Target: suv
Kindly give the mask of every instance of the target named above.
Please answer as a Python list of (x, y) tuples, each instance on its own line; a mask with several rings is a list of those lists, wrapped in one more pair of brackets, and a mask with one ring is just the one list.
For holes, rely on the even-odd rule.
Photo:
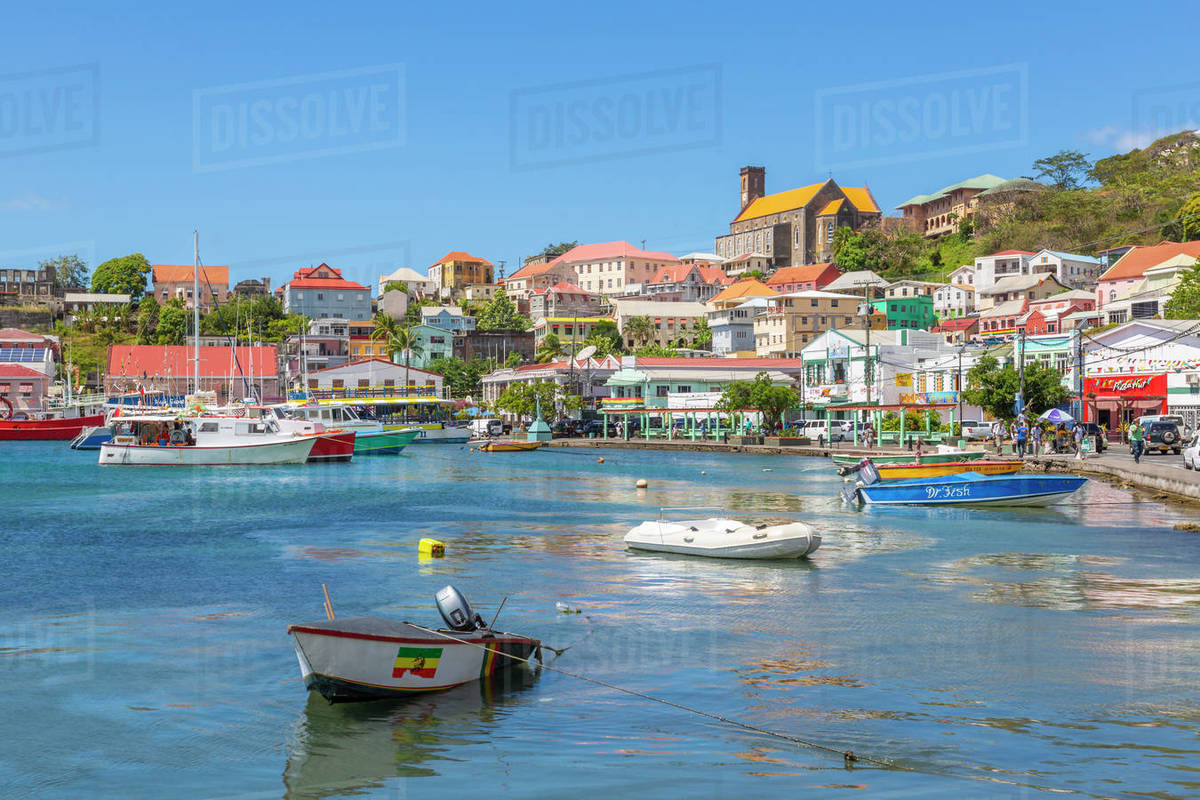
[(1093, 437), (1095, 452), (1102, 453), (1107, 447), (1107, 438), (1105, 433), (1096, 422), (1079, 422), (1075, 424), (1082, 428), (1084, 436)]
[(822, 440), (833, 442), (843, 441), (845, 435), (840, 421), (832, 421), (828, 423), (823, 420), (804, 420), (801, 429), (801, 436), (807, 437), (815, 441)]
[(1178, 426), (1174, 422), (1158, 421), (1142, 426), (1148, 429), (1145, 441), (1145, 450), (1147, 454), (1154, 451), (1164, 454), (1169, 450), (1178, 455), (1182, 452), (1182, 437)]
[(969, 440), (986, 439), (991, 435), (992, 423), (970, 420), (965, 420), (961, 422), (961, 436)]

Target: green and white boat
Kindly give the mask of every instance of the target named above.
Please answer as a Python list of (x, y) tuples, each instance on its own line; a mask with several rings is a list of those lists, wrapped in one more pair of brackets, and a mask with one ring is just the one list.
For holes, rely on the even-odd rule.
[[(860, 451), (841, 452), (831, 456), (835, 465), (854, 465), (864, 458), (869, 458), (875, 463), (880, 464), (903, 463), (916, 463), (918, 459), (915, 453), (907, 453)], [(930, 452), (924, 453), (919, 457), (919, 463), (926, 464), (949, 463), (982, 459), (987, 453), (983, 450), (958, 450), (946, 452)]]
[(396, 455), (421, 436), (421, 431), (415, 428), (403, 429), (390, 429), (378, 421), (365, 419), (358, 415), (352, 406), (340, 404), (302, 404), (291, 403), (271, 407), (277, 416), (302, 419), (322, 423), (327, 429), (353, 431), (355, 435), (354, 455)]
[(354, 455), (393, 455), (398, 454), (418, 437), (419, 431), (411, 430), (356, 430)]

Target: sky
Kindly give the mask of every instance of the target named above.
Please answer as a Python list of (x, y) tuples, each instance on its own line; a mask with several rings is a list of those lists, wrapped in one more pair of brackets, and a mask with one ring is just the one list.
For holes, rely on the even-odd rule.
[(1030, 174), (1033, 160), (1069, 148), (1102, 157), (1200, 123), (1200, 83), (1191, 82), (1197, 8), (1162, 4), (923, 4), (918, 10), (894, 2), (839, 5), (676, 3), (251, 3), (157, 4), (119, 2), (12, 5), (5, 13), (5, 46), (0, 52), (0, 266), (31, 267), (44, 258), (77, 251), (91, 265), (139, 251), (153, 263), (192, 263), (192, 230), (198, 230), (202, 263), (230, 265), (232, 281), (267, 276), (277, 285), (299, 268), (326, 262), (365, 284), (401, 265), (423, 272), (449, 250), (465, 250), (513, 272), (521, 259), (556, 241), (624, 241), (677, 254), (710, 250), (738, 211), (738, 171), (743, 165), (765, 166), (768, 194), (832, 178), (845, 186), (868, 185), (887, 215), (904, 199), (986, 172), (1009, 178)]

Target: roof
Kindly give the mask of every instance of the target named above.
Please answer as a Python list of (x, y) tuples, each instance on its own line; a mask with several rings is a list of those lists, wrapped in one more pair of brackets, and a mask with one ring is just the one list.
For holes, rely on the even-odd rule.
[(105, 303), (128, 304), (131, 298), (131, 294), (125, 293), (75, 292), (66, 292), (63, 297), (64, 303)]
[(828, 181), (769, 195), (758, 198), (749, 204), (733, 221), (734, 222), (765, 216), (806, 206)]
[(948, 196), (953, 192), (960, 189), (972, 189), (983, 190), (990, 189), (1003, 184), (1008, 181), (993, 174), (984, 174), (944, 187), (931, 195), (918, 195), (895, 207), (899, 209), (912, 205), (922, 205)]
[(704, 316), (709, 312), (704, 304), (696, 302), (677, 302), (636, 299), (613, 299), (612, 303), (614, 308), (614, 313), (624, 317), (635, 316), (666, 317), (695, 317)]
[(706, 261), (717, 264), (724, 263), (725, 259), (715, 253), (699, 252), (692, 252), (678, 257), (682, 261)]
[(957, 288), (964, 291), (975, 292), (976, 288), (972, 285), (956, 283), (950, 283), (945, 286)]
[(505, 279), (506, 282), (512, 280), (533, 277), (547, 271), (557, 264), (557, 260), (549, 262), (524, 266)]
[(777, 295), (778, 298), (801, 298), (824, 299), (847, 299), (859, 301), (863, 299), (856, 295), (831, 292), (819, 290), (804, 290)]
[(37, 343), (41, 344), (46, 341), (46, 337), (17, 328), (10, 327), (0, 328), (0, 341), (4, 341), (8, 342), (17, 341)]
[[(367, 287), (341, 277), (341, 271), (323, 263), (315, 267), (298, 270), (294, 273), (293, 279), (284, 286), (293, 289), (331, 289), (354, 290), (365, 290)], [(332, 273), (332, 276), (310, 277), (321, 271)]]
[(1200, 258), (1200, 241), (1181, 243), (1165, 241), (1153, 246), (1136, 247), (1125, 254), (1100, 276), (1099, 281), (1127, 279), (1141, 277), (1148, 268), (1159, 265), (1175, 256), (1182, 254)]
[(817, 212), (816, 216), (828, 215), (837, 213), (845, 202), (843, 198), (838, 198), (827, 203), (822, 209)]
[(677, 366), (701, 369), (706, 367), (726, 371), (732, 368), (776, 368), (789, 366), (796, 367), (803, 367), (803, 359), (751, 358), (725, 358), (721, 357), (703, 358), (667, 357), (638, 357), (636, 359), (636, 368), (649, 367), (668, 367)]
[(45, 380), (49, 378), (46, 374), (18, 364), (8, 363), (0, 363), (0, 378), (37, 378)]
[(409, 267), (400, 267), (389, 274), (380, 276), (380, 282), (385, 283), (392, 281), (417, 282), (427, 282), (430, 280), (427, 275), (422, 274)]
[(726, 273), (721, 268), (713, 266), (698, 266), (696, 268), (704, 282), (710, 284), (717, 283), (715, 284), (727, 285), (732, 283), (734, 279)]
[(825, 287), (825, 289), (842, 291), (855, 289), (865, 282), (868, 286), (887, 286), (889, 282), (870, 270), (856, 270), (858, 271), (845, 272)]
[(1006, 276), (997, 281), (993, 286), (986, 289), (979, 290), (980, 295), (993, 295), (1016, 291), (1023, 291), (1031, 289), (1047, 281), (1054, 280), (1057, 284), (1057, 279), (1050, 273), (1035, 273), (1028, 275), (1018, 275)]
[(832, 268), (835, 275), (840, 275), (833, 264), (828, 262), (808, 265), (797, 265), (784, 267), (776, 271), (766, 282), (768, 286), (773, 286), (796, 283), (815, 282), (827, 273)]
[(770, 257), (765, 254), (758, 252), (747, 252), (727, 260), (730, 264), (750, 261), (754, 259), (769, 259)]
[(1096, 257), (1060, 251), (1045, 249), (1036, 254), (1047, 253), (1064, 260), (1078, 261), (1095, 264), (1102, 264), (1102, 260)]
[(882, 213), (868, 187), (840, 187), (846, 196), (850, 201), (860, 212), (877, 213)]
[(552, 263), (569, 263), (614, 258), (632, 258), (644, 260), (676, 262), (678, 259), (670, 253), (655, 251), (642, 250), (625, 241), (614, 241), (610, 242), (582, 245), (577, 246), (556, 258)]
[(420, 309), (420, 314), (422, 318), (429, 316), (439, 316), (442, 312), (446, 312), (453, 316), (467, 316), (460, 307), (445, 305), (438, 306), (422, 306)]
[[(193, 281), (195, 274), (195, 267), (191, 265), (164, 265), (152, 265), (152, 279), (153, 283)], [(202, 282), (224, 284), (229, 284), (229, 268), (225, 266), (201, 266), (199, 280)]]
[(1016, 178), (1005, 181), (996, 186), (984, 190), (979, 194), (988, 196), (1000, 194), (1011, 191), (1024, 191), (1039, 190), (1045, 188), (1045, 186), (1027, 178)]
[(1035, 304), (1048, 304), (1054, 302), (1068, 301), (1077, 299), (1082, 300), (1094, 300), (1096, 295), (1092, 292), (1084, 290), (1067, 290), (1040, 300), (1030, 301)]
[(473, 262), (478, 262), (488, 266), (492, 266), (491, 262), (479, 257), (472, 256), (471, 254), (461, 251), (451, 251), (433, 264), (435, 265), (444, 264), (452, 261)]
[(648, 282), (653, 284), (658, 283), (676, 283), (682, 281), (696, 266), (692, 264), (672, 264), (666, 266), (660, 267)]
[[(193, 374), (193, 348), (188, 346), (130, 345), (111, 345), (108, 354), (107, 372), (109, 376), (121, 376), (140, 377), (143, 373), (156, 377), (171, 376), (184, 378)], [(199, 372), (201, 376), (234, 376), (275, 377), (277, 368), (277, 349), (273, 346), (237, 346), (235, 364), (233, 348), (225, 346), (207, 346), (199, 348)]]
[(744, 278), (727, 287), (708, 301), (710, 303), (728, 302), (742, 298), (748, 298), (756, 296), (775, 296), (779, 293), (756, 278)]
[(374, 362), (384, 366), (396, 368), (410, 372), (415, 372), (430, 375), (436, 375), (440, 378), (440, 374), (434, 373), (414, 367), (406, 367), (402, 364), (398, 364), (388, 360), (375, 357), (373, 358), (366, 358), (348, 362), (344, 364), (324, 368), (317, 370), (310, 370), (308, 375), (312, 375), (335, 372), (371, 362)]
[(962, 317), (943, 320), (931, 329), (931, 332), (959, 331), (968, 329), (979, 322), (979, 317)]
[(1022, 297), (999, 304), (988, 310), (981, 312), (981, 317), (998, 317), (1015, 316), (1024, 312), (1026, 302)]
[(594, 294), (582, 288), (574, 283), (565, 281), (557, 283), (545, 290), (547, 292), (551, 291), (572, 294), (581, 294), (591, 296), (595, 296)]

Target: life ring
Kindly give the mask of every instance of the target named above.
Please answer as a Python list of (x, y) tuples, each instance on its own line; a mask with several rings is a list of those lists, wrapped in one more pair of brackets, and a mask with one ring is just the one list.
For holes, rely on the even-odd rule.
[(14, 408), (11, 403), (6, 397), (0, 396), (0, 419), (7, 420), (12, 419), (14, 412)]

